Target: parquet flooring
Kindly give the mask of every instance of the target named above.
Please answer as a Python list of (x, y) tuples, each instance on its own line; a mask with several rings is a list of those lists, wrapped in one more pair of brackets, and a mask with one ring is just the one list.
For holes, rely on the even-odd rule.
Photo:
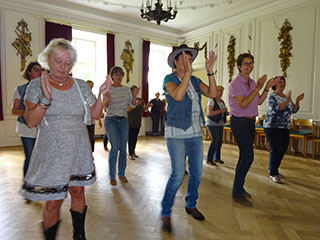
[[(88, 208), (86, 226), (87, 240), (176, 240), (208, 239), (245, 240), (284, 240), (289, 239), (320, 240), (320, 161), (289, 155), (285, 156), (280, 170), (282, 174), (286, 176), (282, 185), (273, 183), (267, 176), (268, 160), (268, 152), (264, 150), (255, 150), (255, 159), (246, 179), (246, 190), (252, 194), (253, 207), (245, 207), (233, 202), (231, 198), (231, 192), (238, 151), (236, 146), (229, 144), (223, 144), (222, 151), (222, 158), (226, 163), (217, 167), (207, 165), (204, 160), (203, 176), (199, 191), (199, 198), (197, 207), (205, 214), (206, 220), (202, 222), (197, 221), (185, 213), (184, 206), (184, 198), (186, 191), (186, 177), (176, 197), (172, 215), (173, 233), (169, 234), (161, 231), (160, 204), (170, 172), (170, 162), (164, 138), (158, 137), (139, 137), (136, 151), (140, 157), (133, 161), (128, 159), (127, 175), (129, 183), (124, 185), (119, 182), (115, 188), (109, 185), (107, 153), (103, 150), (102, 141), (96, 141), (94, 156), (97, 174), (97, 182), (93, 185), (86, 188), (86, 195)], [(42, 239), (40, 224), (42, 203), (36, 202), (27, 205), (18, 193), (22, 180), (23, 151), (21, 147), (0, 148), (0, 240), (25, 240)], [(61, 222), (57, 239), (62, 240), (72, 239), (72, 231), (71, 218), (69, 212), (70, 198), (66, 198), (61, 210)], [(209, 144), (206, 140), (204, 144), (205, 156)]]

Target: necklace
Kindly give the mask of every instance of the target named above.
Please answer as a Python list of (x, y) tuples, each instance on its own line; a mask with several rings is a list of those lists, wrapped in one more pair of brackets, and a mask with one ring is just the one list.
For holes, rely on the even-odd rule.
[(51, 78), (53, 82), (57, 84), (61, 87), (63, 86), (63, 82), (60, 82), (55, 80)]

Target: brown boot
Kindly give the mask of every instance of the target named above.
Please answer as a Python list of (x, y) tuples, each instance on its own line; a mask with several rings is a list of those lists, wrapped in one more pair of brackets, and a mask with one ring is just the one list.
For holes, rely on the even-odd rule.
[(163, 216), (161, 217), (162, 219), (162, 230), (167, 232), (171, 232), (172, 231), (171, 226), (171, 221), (169, 216)]

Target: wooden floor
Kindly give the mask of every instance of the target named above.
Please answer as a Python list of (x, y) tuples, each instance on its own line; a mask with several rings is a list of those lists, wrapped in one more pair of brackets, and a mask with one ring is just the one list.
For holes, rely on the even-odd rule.
[[(259, 240), (293, 239), (320, 240), (320, 161), (289, 155), (285, 156), (280, 170), (282, 174), (286, 176), (285, 183), (281, 185), (273, 183), (267, 176), (268, 162), (268, 152), (261, 150), (255, 150), (255, 159), (246, 179), (246, 190), (253, 195), (253, 207), (246, 207), (233, 202), (231, 198), (231, 192), (238, 150), (234, 145), (224, 144), (222, 148), (222, 158), (226, 163), (217, 167), (207, 165), (204, 161), (203, 176), (199, 191), (199, 199), (197, 207), (203, 212), (206, 218), (204, 222), (198, 222), (184, 212), (184, 197), (186, 193), (187, 175), (176, 197), (172, 215), (173, 232), (169, 234), (161, 231), (160, 204), (170, 172), (170, 163), (166, 147), (165, 140), (161, 137), (143, 137), (138, 139), (137, 153), (140, 157), (136, 161), (128, 160), (127, 175), (129, 183), (111, 187), (109, 183), (107, 158), (109, 154), (103, 150), (102, 141), (96, 142), (96, 150), (94, 154), (97, 173), (97, 182), (86, 189), (87, 202), (88, 208), (86, 226), (87, 240), (104, 240), (108, 239), (131, 240), (167, 240), (171, 239), (184, 240), (194, 239)], [(21, 147), (0, 148), (0, 240), (27, 240), (42, 239), (40, 224), (42, 203), (35, 202), (27, 205), (17, 193), (22, 181), (22, 168), (24, 157)], [(62, 221), (58, 233), (58, 240), (72, 239), (71, 218), (69, 212), (70, 198), (66, 198), (61, 210), (61, 217)], [(209, 143), (205, 140), (204, 147), (206, 153)]]

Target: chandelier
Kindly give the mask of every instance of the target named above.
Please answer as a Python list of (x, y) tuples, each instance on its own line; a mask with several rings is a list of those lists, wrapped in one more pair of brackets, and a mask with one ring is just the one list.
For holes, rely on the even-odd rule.
[(156, 0), (158, 1), (154, 4), (155, 6), (153, 10), (152, 7), (152, 0), (146, 0), (146, 5), (145, 9), (144, 6), (143, 2), (140, 10), (141, 14), (140, 13), (141, 18), (146, 19), (149, 21), (156, 21), (159, 26), (162, 20), (163, 21), (168, 22), (166, 21), (175, 19), (177, 12), (177, 7), (175, 4), (174, 10), (171, 4), (171, 0), (169, 1), (167, 0), (167, 10), (162, 9), (163, 5), (162, 0)]

